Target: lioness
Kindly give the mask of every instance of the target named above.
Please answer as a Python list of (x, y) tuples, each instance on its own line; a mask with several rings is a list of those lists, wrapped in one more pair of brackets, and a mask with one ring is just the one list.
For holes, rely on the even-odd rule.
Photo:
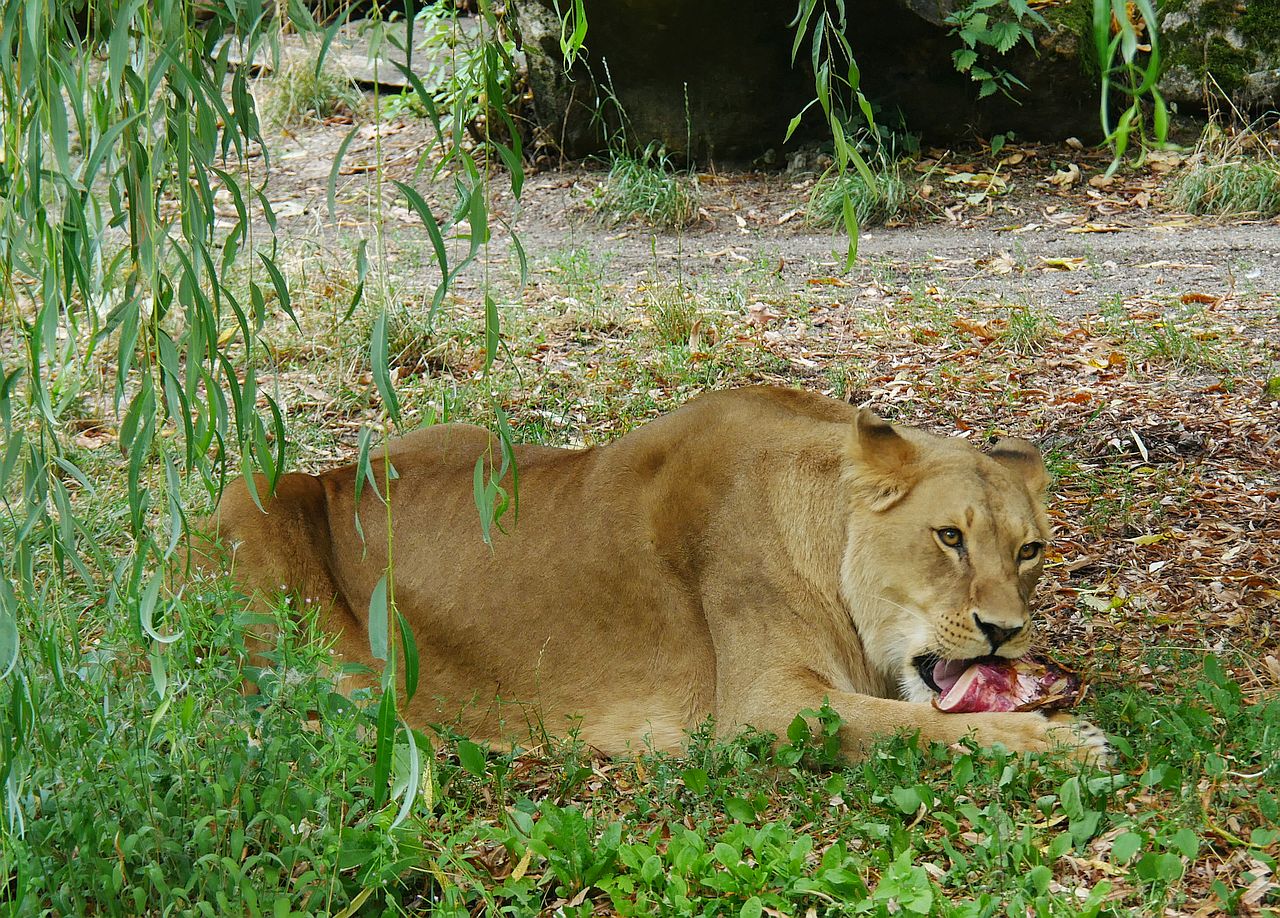
[(422, 682), (406, 713), (413, 723), (452, 721), (473, 738), (528, 744), (531, 727), (559, 735), (576, 728), (583, 740), (611, 755), (650, 746), (671, 751), (711, 715), (721, 734), (749, 726), (781, 736), (799, 711), (829, 703), (842, 716), (841, 745), (851, 756), (898, 730), (949, 743), (971, 734), (979, 744), (1038, 751), (1065, 744), (1083, 758), (1103, 754), (1106, 740), (1089, 725), (1030, 712), (945, 714), (932, 707), (938, 662), (1023, 655), (1033, 639), (1028, 597), (1041, 573), (1049, 528), (1040, 497), (1047, 478), (1038, 450), (1024, 440), (1002, 439), (985, 455), (965, 443), (886, 423), (869, 411), (800, 390), (753, 388), (707, 394), (605, 446), (576, 450), (518, 446), (519, 510), (488, 547), (482, 542), (472, 488), (477, 458), (498, 448), (482, 428), (454, 423), (415, 431), (390, 445), (393, 480), (364, 485), (359, 505), (364, 541), (355, 529), (355, 465), (321, 474), (287, 474), (260, 511), (241, 480), (227, 490), (214, 517), (216, 530), (233, 551), (233, 575), (248, 593), (264, 599), (282, 589), (330, 606), (327, 622), (342, 657), (374, 666), (366, 628), (371, 595), (387, 565), (387, 511), (378, 494), (390, 494), (395, 601), (416, 635)]

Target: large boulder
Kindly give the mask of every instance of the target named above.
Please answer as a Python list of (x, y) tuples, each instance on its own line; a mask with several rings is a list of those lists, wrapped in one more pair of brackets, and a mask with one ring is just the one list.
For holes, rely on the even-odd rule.
[(1160, 84), (1162, 92), (1183, 111), (1202, 111), (1224, 97), (1245, 111), (1259, 112), (1280, 107), (1280, 0), (1165, 0), (1160, 4), (1162, 40), (1167, 67)]
[[(671, 151), (722, 159), (748, 159), (781, 145), (789, 121), (815, 94), (807, 44), (791, 67), (793, 1), (778, 0), (585, 0), (588, 28), (585, 58), (566, 73), (559, 45), (561, 28), (551, 0), (522, 0), (517, 5), (517, 27), (528, 58), (536, 117), (544, 140), (575, 156), (599, 151), (622, 134), (633, 148), (655, 140)], [(1050, 30), (1036, 29), (1037, 49), (1021, 45), (999, 61), (1028, 85), (1013, 101), (999, 94), (979, 102), (976, 83), (953, 67), (952, 54), (961, 45), (944, 20), (960, 4), (952, 0), (848, 0), (849, 38), (862, 73), (862, 88), (879, 110), (879, 118), (940, 143), (1010, 129), (1029, 139), (1097, 135), (1096, 67), (1081, 57), (1092, 47), (1086, 40), (1090, 0), (1074, 0), (1048, 10)], [(825, 128), (816, 109), (805, 120), (811, 137), (824, 136)]]

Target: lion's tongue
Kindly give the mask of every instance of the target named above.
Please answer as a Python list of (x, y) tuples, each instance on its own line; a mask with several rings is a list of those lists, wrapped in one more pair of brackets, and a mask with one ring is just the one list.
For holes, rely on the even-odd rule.
[(1025, 685), (1012, 661), (1005, 662), (985, 661), (972, 663), (957, 674), (955, 661), (944, 661), (935, 668), (934, 679), (943, 691), (937, 702), (938, 709), (949, 713), (1000, 712), (1013, 710), (1028, 700), (1030, 686)]

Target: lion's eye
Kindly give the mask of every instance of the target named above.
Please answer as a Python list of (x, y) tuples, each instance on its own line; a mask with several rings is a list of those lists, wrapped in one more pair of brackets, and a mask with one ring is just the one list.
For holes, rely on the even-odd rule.
[(1018, 552), (1018, 559), (1025, 562), (1033, 560), (1039, 556), (1043, 549), (1043, 544), (1038, 542), (1030, 542), (1023, 545)]
[(947, 527), (936, 530), (937, 538), (946, 546), (952, 548), (959, 548), (963, 543), (963, 534), (959, 529), (952, 527)]

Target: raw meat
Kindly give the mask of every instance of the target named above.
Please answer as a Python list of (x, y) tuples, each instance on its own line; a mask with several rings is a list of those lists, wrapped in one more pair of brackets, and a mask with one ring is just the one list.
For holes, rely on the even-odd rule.
[(1084, 687), (1074, 674), (1055, 664), (1024, 659), (1013, 660), (987, 658), (977, 661), (938, 661), (931, 675), (942, 693), (934, 703), (939, 710), (950, 713), (1022, 711), (1040, 709), (1055, 710), (1073, 707), (1083, 697)]

